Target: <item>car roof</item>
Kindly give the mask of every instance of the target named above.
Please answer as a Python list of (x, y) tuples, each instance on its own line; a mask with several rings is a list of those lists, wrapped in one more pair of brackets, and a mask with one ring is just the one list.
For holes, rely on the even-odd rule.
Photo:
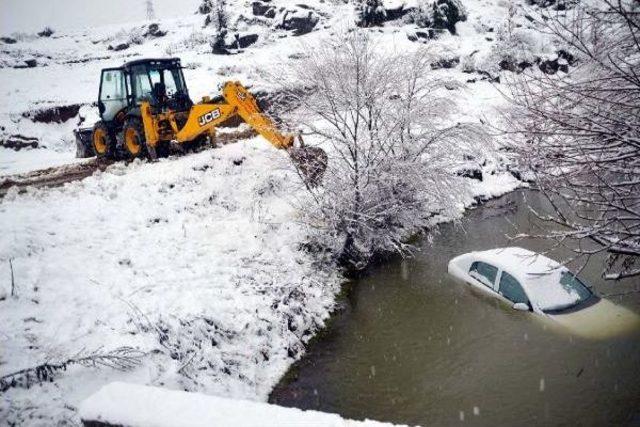
[(534, 275), (545, 274), (561, 266), (559, 263), (541, 254), (519, 247), (506, 247), (474, 252), (474, 254), (479, 260), (487, 262), (501, 269), (506, 270), (511, 274), (515, 276), (520, 276), (520, 279), (526, 281), (524, 275), (519, 273), (523, 271), (530, 275)]
[(575, 292), (569, 289), (564, 289), (560, 283), (561, 277), (568, 269), (559, 263), (541, 254), (519, 247), (507, 247), (483, 251), (473, 252), (475, 259), (486, 262), (507, 272), (516, 278), (525, 289), (530, 299), (543, 309), (548, 309), (558, 305), (570, 304), (575, 300), (576, 296)]

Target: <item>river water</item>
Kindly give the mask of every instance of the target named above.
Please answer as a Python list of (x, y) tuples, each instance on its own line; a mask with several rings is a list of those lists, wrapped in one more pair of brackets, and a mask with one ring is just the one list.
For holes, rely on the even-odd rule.
[[(530, 313), (516, 311), (478, 294), (447, 276), (446, 269), (448, 260), (461, 253), (514, 244), (504, 236), (520, 231), (538, 231), (524, 199), (541, 209), (545, 206), (538, 193), (522, 190), (489, 202), (470, 212), (459, 225), (444, 224), (430, 245), (426, 243), (413, 259), (392, 261), (379, 267), (355, 284), (343, 303), (344, 309), (334, 316), (325, 332), (309, 346), (308, 353), (273, 391), (270, 401), (281, 405), (332, 412), (354, 419), (369, 419), (414, 425), (541, 425), (640, 425), (640, 332), (604, 340), (578, 338), (547, 327)], [(594, 259), (581, 274), (599, 295), (624, 294), (608, 298), (640, 314), (640, 281), (605, 282), (599, 278), (599, 259)], [(538, 251), (549, 248), (545, 241), (519, 241), (517, 245)], [(560, 251), (551, 256), (557, 259), (568, 253)]]

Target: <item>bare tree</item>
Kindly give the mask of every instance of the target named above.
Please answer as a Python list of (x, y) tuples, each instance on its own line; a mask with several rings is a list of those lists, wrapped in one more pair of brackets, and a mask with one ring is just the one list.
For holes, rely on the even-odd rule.
[(213, 53), (222, 54), (228, 53), (226, 46), (225, 39), (228, 33), (229, 17), (226, 0), (208, 0), (208, 14), (205, 20), (205, 26), (212, 25), (216, 32), (214, 39), (211, 43)]
[(510, 97), (514, 106), (512, 124), (516, 130), (526, 135), (529, 140), (518, 148), (523, 159), (536, 174), (540, 188), (554, 207), (551, 215), (538, 215), (553, 226), (553, 232), (543, 234), (561, 244), (571, 242), (576, 258), (587, 257), (600, 252), (609, 253), (603, 274), (606, 279), (618, 279), (640, 275), (640, 2), (629, 0), (600, 0), (594, 5), (584, 4), (568, 12), (543, 15), (540, 21), (543, 31), (565, 45), (574, 66), (569, 72), (550, 75), (528, 73), (510, 82)]
[(356, 269), (364, 267), (376, 253), (392, 251), (407, 255), (412, 249), (406, 242), (409, 237), (426, 227), (431, 217), (438, 214), (448, 215), (455, 209), (461, 181), (450, 172), (451, 162), (462, 157), (481, 133), (473, 126), (454, 123), (447, 117), (454, 107), (443, 86), (453, 84), (429, 76), (431, 58), (427, 49), (410, 54), (387, 53), (370, 39), (367, 30), (354, 30), (340, 37), (309, 49), (307, 58), (293, 68), (293, 76), (285, 84), (298, 89), (288, 94), (299, 106), (295, 120), (324, 144), (329, 154), (328, 168), (321, 187), (309, 189), (316, 204), (303, 207), (310, 223), (322, 229), (323, 246), (331, 246), (341, 264)]
[(360, 0), (356, 5), (358, 13), (358, 25), (362, 27), (367, 27), (380, 26), (383, 24), (387, 17), (385, 8), (382, 0)]

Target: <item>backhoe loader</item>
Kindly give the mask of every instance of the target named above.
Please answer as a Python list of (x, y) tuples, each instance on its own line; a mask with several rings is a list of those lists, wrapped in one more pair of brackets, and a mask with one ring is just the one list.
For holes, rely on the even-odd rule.
[(273, 145), (288, 152), (307, 185), (318, 185), (326, 168), (327, 160), (326, 152), (318, 148), (304, 146), (302, 138), (298, 137), (299, 145), (294, 147), (295, 135), (281, 133), (271, 119), (262, 112), (252, 94), (238, 82), (228, 81), (222, 87), (222, 97), (215, 100), (205, 96), (197, 105), (190, 100), (179, 58), (161, 59), (141, 59), (126, 63), (122, 67), (102, 69), (98, 105), (101, 120), (92, 127), (76, 130), (77, 147), (85, 154), (93, 153), (100, 158), (116, 158), (122, 155), (129, 159), (145, 157), (154, 159), (170, 145), (181, 147), (196, 143), (205, 139), (215, 143), (216, 128), (231, 117), (238, 116)]

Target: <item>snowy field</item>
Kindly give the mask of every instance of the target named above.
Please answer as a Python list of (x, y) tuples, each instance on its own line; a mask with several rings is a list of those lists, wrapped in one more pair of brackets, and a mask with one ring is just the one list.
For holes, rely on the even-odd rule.
[[(331, 267), (320, 263), (302, 249), (309, 231), (294, 209), (307, 196), (283, 154), (259, 137), (194, 154), (149, 162), (118, 163), (83, 180), (50, 189), (10, 190), (0, 203), (0, 376), (49, 361), (64, 360), (75, 355), (130, 346), (145, 352), (139, 366), (127, 372), (77, 366), (59, 374), (53, 382), (5, 391), (0, 399), (0, 420), (21, 425), (78, 424), (77, 404), (109, 381), (120, 380), (228, 397), (264, 401), (288, 367), (304, 353), (304, 345), (330, 316), (342, 279)], [(238, 32), (258, 34), (258, 42), (232, 56), (210, 54), (211, 29), (202, 29), (203, 16), (194, 14), (193, 4), (180, 16), (161, 14), (160, 29), (168, 33), (161, 37), (143, 35), (149, 23), (137, 12), (130, 17), (141, 21), (123, 24), (118, 16), (90, 29), (60, 23), (70, 29), (47, 38), (22, 33), (15, 44), (0, 44), (0, 139), (16, 134), (37, 138), (41, 147), (17, 151), (0, 146), (0, 178), (47, 167), (76, 162), (72, 130), (79, 124), (86, 127), (97, 119), (95, 108), (100, 70), (135, 58), (180, 56), (192, 99), (217, 93), (220, 82), (239, 79), (254, 90), (271, 91), (275, 77), (304, 51), (352, 22), (353, 6), (316, 0), (305, 2), (322, 18), (313, 32), (296, 38), (267, 22), (237, 19)], [(490, 75), (500, 73), (496, 60), (495, 32), (509, 15), (509, 3), (499, 0), (465, 1), (469, 18), (457, 25), (458, 35), (445, 34), (430, 43), (441, 58), (459, 57), (459, 63), (433, 72), (462, 83), (462, 88), (450, 92), (460, 105), (459, 119), (478, 123), (496, 118), (495, 108), (504, 103)], [(477, 165), (484, 172), (484, 181), (469, 180), (460, 200), (459, 215), (479, 197), (499, 196), (521, 184), (507, 171), (508, 157), (500, 149), (503, 140), (488, 142)], [(412, 40), (416, 27), (392, 25), (371, 31), (387, 47), (408, 52), (422, 44)], [(59, 124), (32, 121), (33, 113), (48, 107), (77, 105), (79, 114)], [(238, 14), (251, 17), (251, 5), (236, 1)], [(117, 52), (108, 48), (124, 41), (131, 46)], [(542, 44), (536, 48), (542, 56), (554, 52)], [(35, 60), (36, 67), (20, 68), (25, 60)]]

